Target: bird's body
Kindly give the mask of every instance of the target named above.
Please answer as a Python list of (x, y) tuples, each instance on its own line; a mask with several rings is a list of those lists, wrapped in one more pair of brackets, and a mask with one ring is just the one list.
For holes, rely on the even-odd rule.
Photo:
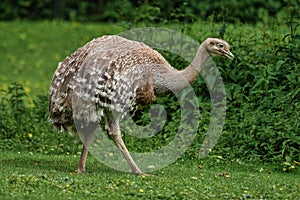
[[(196, 79), (201, 69), (202, 62), (206, 60), (209, 55), (213, 53), (229, 57), (234, 56), (230, 53), (228, 44), (222, 40), (210, 38), (211, 42), (208, 41), (204, 44), (213, 46), (212, 41), (215, 41), (217, 45), (223, 44), (225, 46), (218, 46), (225, 52), (210, 52), (210, 49), (200, 46), (193, 63), (184, 70), (179, 71), (171, 66), (157, 51), (142, 43), (130, 40), (117, 36), (105, 36), (95, 39), (80, 48), (60, 63), (53, 77), (50, 89), (50, 102), (49, 107), (51, 123), (56, 127), (71, 130), (75, 128), (74, 120), (78, 119), (90, 122), (94, 122), (98, 123), (105, 117), (108, 133), (122, 152), (130, 166), (133, 173), (142, 173), (131, 157), (121, 137), (119, 126), (119, 117), (134, 109), (136, 105), (147, 105), (155, 100), (155, 95), (162, 95), (170, 91), (176, 91), (184, 89), (189, 83)], [(79, 173), (85, 171), (85, 162), (87, 153), (88, 143), (84, 146), (78, 168)], [(74, 96), (88, 103), (80, 104), (81, 108), (74, 112)]]

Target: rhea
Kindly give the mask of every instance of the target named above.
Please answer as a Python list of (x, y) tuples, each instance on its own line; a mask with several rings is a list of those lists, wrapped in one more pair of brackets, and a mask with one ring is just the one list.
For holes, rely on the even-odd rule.
[[(155, 101), (155, 95), (164, 95), (171, 91), (180, 91), (187, 87), (191, 83), (196, 80), (205, 62), (211, 55), (215, 55), (232, 59), (234, 57), (230, 50), (229, 44), (223, 40), (215, 38), (207, 38), (199, 47), (192, 63), (182, 70), (178, 70), (172, 67), (160, 53), (141, 42), (131, 40), (118, 36), (110, 35), (112, 36), (104, 36), (94, 39), (83, 46), (59, 63), (53, 77), (50, 89), (49, 119), (52, 124), (60, 129), (72, 130), (76, 129), (74, 120), (83, 120), (86, 124), (95, 123), (99, 123), (104, 119), (109, 137), (113, 140), (124, 156), (132, 172), (136, 174), (143, 174), (131, 156), (122, 138), (119, 123), (120, 118), (128, 112), (136, 108), (136, 105), (147, 105)], [(85, 167), (89, 146), (89, 142), (84, 142), (80, 158), (77, 169), (79, 173), (85, 172)], [(74, 113), (74, 96), (79, 98), (80, 105)]]

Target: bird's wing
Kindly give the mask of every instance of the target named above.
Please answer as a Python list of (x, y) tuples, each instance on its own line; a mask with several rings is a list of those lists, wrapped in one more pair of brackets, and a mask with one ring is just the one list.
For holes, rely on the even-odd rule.
[(59, 125), (72, 123), (74, 112), (76, 116), (82, 116), (86, 115), (86, 119), (95, 120), (103, 115), (103, 109), (110, 109), (124, 114), (128, 111), (132, 110), (136, 104), (148, 104), (154, 100), (154, 87), (152, 74), (150, 65), (156, 62), (149, 54), (150, 48), (143, 44), (115, 36), (105, 36), (93, 40), (77, 50), (60, 63), (53, 77), (50, 90), (50, 101), (49, 108), (51, 121)]
[(154, 89), (152, 73), (145, 65), (136, 65), (128, 58), (122, 56), (118, 59), (112, 60), (109, 57), (101, 55), (95, 54), (87, 57), (80, 68), (76, 76), (73, 80), (71, 88), (74, 88), (74, 95), (78, 101), (79, 98), (81, 100), (75, 104), (81, 106), (80, 110), (78, 110), (77, 116), (88, 116), (92, 119), (96, 119), (96, 116), (100, 117), (104, 115), (105, 108), (120, 113), (125, 114), (134, 109), (135, 105), (140, 104), (148, 104), (154, 100)]

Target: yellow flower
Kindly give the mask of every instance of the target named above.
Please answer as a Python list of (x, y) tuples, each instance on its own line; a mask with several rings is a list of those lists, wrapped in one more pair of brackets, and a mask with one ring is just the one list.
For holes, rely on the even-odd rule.
[(31, 88), (27, 86), (24, 87), (25, 93), (29, 93), (31, 90)]
[(33, 134), (32, 133), (28, 133), (28, 137), (31, 138), (33, 137)]
[(139, 192), (142, 193), (145, 191), (143, 189), (139, 189)]
[(283, 171), (286, 171), (286, 168), (282, 168)]

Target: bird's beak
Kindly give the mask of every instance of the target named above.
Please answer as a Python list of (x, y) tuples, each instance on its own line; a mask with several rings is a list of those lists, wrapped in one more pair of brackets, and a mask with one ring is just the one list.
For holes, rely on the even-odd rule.
[(232, 60), (234, 59), (234, 56), (229, 50), (224, 52), (224, 56)]

